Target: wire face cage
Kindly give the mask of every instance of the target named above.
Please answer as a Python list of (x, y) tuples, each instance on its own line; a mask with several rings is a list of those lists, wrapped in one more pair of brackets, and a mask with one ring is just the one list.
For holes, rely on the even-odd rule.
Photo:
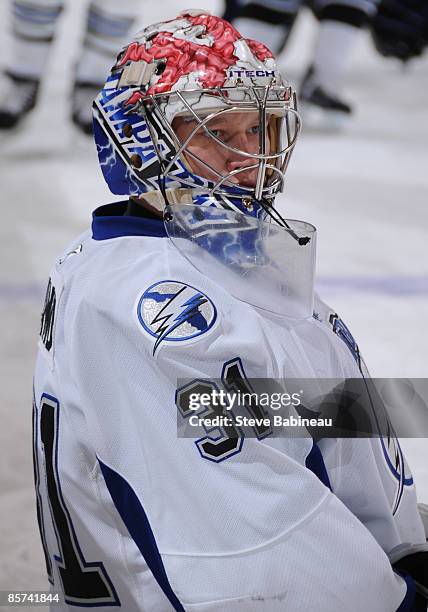
[[(137, 112), (145, 116), (157, 154), (163, 166), (163, 173), (167, 178), (180, 160), (192, 173), (192, 166), (199, 168), (203, 178), (208, 178), (209, 195), (229, 195), (231, 187), (240, 198), (272, 199), (283, 189), (284, 177), (292, 151), (301, 128), (301, 121), (297, 109), (296, 97), (291, 87), (272, 85), (264, 86), (222, 87), (199, 90), (176, 91), (147, 96), (140, 100)], [(230, 125), (244, 117), (243, 113), (249, 114), (257, 124), (257, 139), (253, 138), (251, 147), (245, 149), (235, 146), (219, 135), (216, 126), (226, 119)], [(226, 156), (231, 154), (242, 161), (237, 168), (225, 173), (220, 172), (213, 164), (193, 151), (192, 144), (202, 135), (218, 145)], [(165, 156), (158, 134), (159, 124), (174, 144), (175, 153)], [(183, 118), (189, 125), (185, 140), (180, 140), (175, 129), (178, 118)], [(189, 186), (196, 186), (190, 179)]]

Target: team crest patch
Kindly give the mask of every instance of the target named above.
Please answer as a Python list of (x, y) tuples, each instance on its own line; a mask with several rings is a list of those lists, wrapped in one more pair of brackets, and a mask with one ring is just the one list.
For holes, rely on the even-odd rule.
[(138, 320), (146, 332), (156, 339), (153, 351), (155, 353), (161, 342), (176, 342), (189, 340), (205, 333), (212, 328), (216, 320), (217, 312), (214, 304), (207, 296), (197, 289), (182, 282), (169, 280), (155, 283), (145, 290), (138, 302), (137, 309)]

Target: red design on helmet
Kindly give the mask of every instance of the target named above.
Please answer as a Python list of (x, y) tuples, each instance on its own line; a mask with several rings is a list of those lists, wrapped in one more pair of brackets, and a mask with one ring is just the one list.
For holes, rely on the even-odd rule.
[(251, 50), (254, 54), (259, 60), (264, 62), (267, 58), (273, 58), (272, 52), (263, 43), (250, 39), (246, 39), (246, 41)]
[[(228, 22), (216, 16), (204, 14), (196, 16), (186, 15), (185, 19), (193, 26), (203, 25), (205, 29), (204, 36), (212, 39), (211, 45), (201, 44), (174, 36), (174, 34), (166, 31), (159, 31), (150, 41), (150, 46), (136, 42), (129, 45), (120, 61), (118, 66), (123, 66), (129, 61), (138, 61), (143, 60), (147, 62), (166, 59), (166, 66), (160, 79), (144, 93), (136, 92), (131, 96), (127, 103), (134, 104), (147, 95), (168, 92), (181, 77), (193, 73), (197, 73), (199, 81), (204, 88), (224, 87), (226, 76), (226, 70), (237, 63), (239, 59), (235, 54), (235, 43), (242, 38), (238, 31)], [(268, 48), (261, 43), (247, 39), (247, 44), (259, 61), (274, 57)]]

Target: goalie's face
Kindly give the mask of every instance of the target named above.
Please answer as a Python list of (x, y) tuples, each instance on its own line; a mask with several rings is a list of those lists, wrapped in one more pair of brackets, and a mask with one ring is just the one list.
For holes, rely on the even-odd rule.
[[(237, 112), (220, 114), (205, 123), (205, 128), (199, 125), (197, 121), (186, 117), (176, 117), (172, 125), (175, 133), (181, 144), (185, 145), (183, 154), (192, 172), (215, 183), (227, 175), (229, 181), (235, 184), (255, 188), (258, 172), (258, 160), (245, 154), (260, 154), (260, 129), (259, 112)], [(266, 126), (265, 133), (265, 139), (266, 151), (270, 150), (269, 132)]]

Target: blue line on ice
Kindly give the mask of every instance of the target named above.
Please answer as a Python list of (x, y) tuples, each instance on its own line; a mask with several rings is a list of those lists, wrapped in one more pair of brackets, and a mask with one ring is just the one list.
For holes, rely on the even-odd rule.
[[(428, 276), (383, 276), (377, 277), (357, 276), (353, 277), (331, 276), (321, 276), (317, 279), (316, 288), (321, 296), (325, 293), (332, 294), (369, 293), (373, 294), (397, 296), (428, 296)], [(26, 283), (0, 282), (0, 302), (6, 303), (27, 302), (41, 303), (47, 283), (30, 282)]]

